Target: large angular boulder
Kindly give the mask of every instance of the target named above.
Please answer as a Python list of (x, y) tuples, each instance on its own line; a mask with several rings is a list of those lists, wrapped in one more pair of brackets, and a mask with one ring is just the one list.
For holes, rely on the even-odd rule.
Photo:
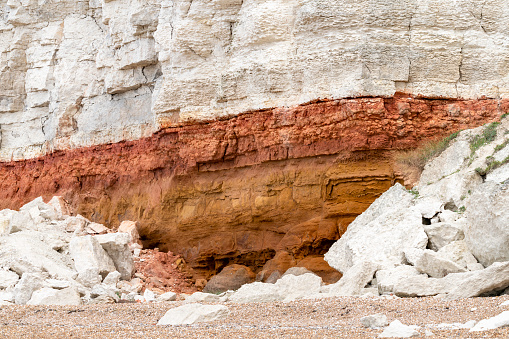
[(466, 279), (473, 275), (473, 272), (467, 272), (465, 273), (452, 273), (442, 278), (429, 278), (424, 274), (403, 278), (394, 282), (393, 289), (395, 295), (402, 297), (419, 297), (441, 295), (449, 293), (459, 284)]
[(16, 304), (20, 304), (22, 305), (27, 303), (32, 297), (33, 292), (37, 290), (43, 286), (44, 278), (41, 274), (28, 273), (24, 273), (19, 281), (16, 285), (14, 289), (13, 294), (14, 300)]
[(157, 325), (188, 325), (196, 323), (214, 321), (227, 316), (228, 312), (228, 308), (223, 305), (204, 305), (193, 303), (174, 308), (167, 311), (163, 317), (158, 321)]
[(3, 269), (0, 269), (0, 289), (3, 289), (16, 285), (16, 284), (20, 278), (18, 274), (12, 271)]
[(438, 250), (454, 241), (460, 240), (464, 239), (464, 234), (462, 229), (454, 224), (450, 223), (444, 223), (440, 222), (432, 224), (423, 226), (429, 240), (428, 247), (435, 251), (439, 251)]
[(362, 290), (373, 278), (376, 271), (380, 268), (379, 264), (368, 261), (362, 261), (364, 262), (359, 262), (349, 269), (337, 283), (326, 286), (325, 292), (331, 295), (338, 296), (348, 296), (360, 294)]
[(394, 287), (397, 283), (401, 281), (406, 280), (411, 277), (418, 276), (422, 274), (414, 267), (409, 265), (398, 265), (396, 267), (377, 271), (376, 276), (377, 286), (379, 294), (390, 294), (394, 293)]
[(441, 248), (437, 253), (438, 256), (447, 260), (454, 262), (460, 266), (472, 271), (473, 270), (478, 270), (484, 268), (469, 251), (466, 243), (463, 239), (458, 241), (455, 241)]
[(73, 237), (69, 245), (69, 252), (75, 264), (76, 269), (78, 273), (78, 280), (90, 287), (100, 282), (111, 272), (117, 271), (113, 261), (97, 240), (88, 234), (87, 236), (79, 236)]
[(509, 262), (496, 262), (483, 270), (480, 270), (469, 272), (471, 275), (464, 279), (452, 289), (446, 298), (451, 300), (474, 297), (493, 292), (502, 291), (509, 286)]
[(464, 231), (465, 235), (465, 240), (470, 251), (485, 268), (497, 261), (509, 261), (509, 229), (508, 225), (509, 215), (509, 184), (501, 184), (487, 181), (475, 190), (466, 204), (466, 210), (465, 214), (469, 221)]
[(239, 289), (242, 285), (253, 282), (256, 278), (256, 274), (248, 267), (243, 265), (234, 264), (226, 267), (218, 274), (212, 277), (208, 282), (203, 291), (207, 293), (219, 293), (224, 292), (228, 290), (235, 290)]
[(134, 261), (131, 250), (128, 248), (131, 241), (130, 235), (126, 233), (108, 233), (110, 234), (96, 235), (94, 237), (99, 243), (113, 261), (117, 271), (121, 274), (121, 279), (129, 281), (134, 273)]
[(282, 297), (279, 292), (279, 288), (274, 284), (258, 282), (253, 283), (244, 285), (232, 295), (229, 297), (228, 301), (236, 303), (264, 302), (280, 301)]
[(29, 305), (81, 305), (82, 301), (78, 292), (75, 287), (70, 287), (62, 289), (56, 289), (45, 287), (32, 293), (30, 300), (26, 303)]
[(330, 249), (325, 255), (325, 260), (333, 267), (344, 274), (354, 265), (363, 261), (371, 261), (389, 267), (404, 263), (403, 248), (414, 248), (425, 249), (428, 239), (422, 225), (422, 215), (420, 211), (411, 206), (414, 197), (400, 184), (396, 184), (375, 201), (368, 209), (351, 223), (345, 233)]
[(318, 276), (312, 273), (308, 273), (296, 276), (290, 274), (284, 276), (275, 283), (276, 288), (277, 287), (279, 295), (283, 296), (283, 301), (287, 302), (305, 297), (314, 295), (320, 293), (320, 289), (322, 285), (322, 279)]
[(448, 260), (441, 257), (434, 251), (426, 249), (422, 250), (422, 249), (411, 248), (406, 250), (405, 251), (405, 256), (408, 262), (410, 263), (418, 270), (422, 273), (425, 273), (431, 277), (437, 278), (441, 278), (451, 273), (458, 273), (467, 271), (464, 267), (460, 266), (454, 262)]

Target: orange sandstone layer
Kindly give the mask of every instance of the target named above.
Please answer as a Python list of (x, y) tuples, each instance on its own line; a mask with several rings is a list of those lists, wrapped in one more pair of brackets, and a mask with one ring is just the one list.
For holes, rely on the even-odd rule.
[(57, 152), (35, 159), (0, 164), (0, 208), (17, 208), (38, 196), (62, 195), (71, 203), (77, 212), (95, 221), (115, 227), (123, 220), (139, 220), (144, 244), (180, 254), (203, 276), (212, 275), (227, 264), (242, 263), (257, 270), (278, 251), (287, 251), (297, 259), (323, 254), (344, 231), (350, 222), (396, 181), (404, 182), (404, 177), (395, 171), (393, 151), (413, 148), (423, 141), (441, 137), (459, 129), (471, 128), (496, 119), (509, 110), (509, 100), (495, 99), (462, 100), (430, 99), (398, 95), (391, 98), (360, 98), (318, 101), (290, 108), (278, 108), (246, 113), (226, 120), (167, 127), (150, 137), (139, 140)]

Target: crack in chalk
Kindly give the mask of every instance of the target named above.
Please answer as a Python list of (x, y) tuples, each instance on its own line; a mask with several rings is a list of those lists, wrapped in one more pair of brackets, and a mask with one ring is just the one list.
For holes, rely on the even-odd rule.
[(189, 3), (189, 5), (185, 13), (186, 18), (187, 17), (190, 11), (191, 7), (193, 3), (193, 0), (190, 0)]
[(185, 46), (193, 53), (201, 58), (205, 60), (206, 58), (197, 53), (194, 49), (187, 45)]
[(484, 32), (485, 34), (489, 34), (488, 33), (484, 26), (483, 25), (483, 11), (486, 4), (486, 0), (482, 5), (481, 8), (480, 19), (480, 23), (479, 23), (481, 28)]

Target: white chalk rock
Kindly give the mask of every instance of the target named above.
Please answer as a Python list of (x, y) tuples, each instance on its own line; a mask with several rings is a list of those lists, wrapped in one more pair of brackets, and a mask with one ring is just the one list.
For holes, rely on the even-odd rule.
[(186, 297), (185, 302), (188, 303), (192, 303), (211, 302), (216, 302), (220, 301), (220, 297), (219, 296), (215, 294), (199, 292), (196, 292)]
[(484, 268), (475, 258), (470, 252), (465, 241), (460, 239), (459, 241), (455, 241), (445, 246), (438, 250), (437, 255), (444, 259), (454, 262), (460, 266), (468, 269), (469, 270), (476, 270)]
[(425, 225), (423, 226), (429, 240), (429, 244), (428, 245), (432, 250), (437, 251), (443, 247), (451, 243), (451, 242), (464, 239), (464, 234), (461, 228), (456, 227), (454, 224), (449, 224), (440, 222), (429, 225)]
[(405, 338), (419, 336), (419, 332), (418, 331), (419, 327), (414, 325), (415, 326), (410, 326), (402, 324), (399, 320), (394, 320), (389, 326), (385, 328), (383, 332), (378, 337), (385, 338), (392, 337)]
[(441, 257), (434, 251), (426, 249), (422, 250), (422, 249), (411, 248), (404, 251), (407, 261), (413, 265), (418, 270), (422, 273), (425, 273), (431, 277), (437, 278), (441, 278), (450, 273), (455, 273), (466, 272), (466, 269), (453, 262)]
[(418, 276), (422, 274), (414, 267), (409, 265), (400, 265), (393, 268), (386, 269), (377, 271), (376, 276), (378, 291), (381, 294), (390, 294), (394, 293), (394, 286), (400, 281), (405, 280), (412, 277)]
[(37, 290), (43, 286), (44, 277), (40, 274), (28, 273), (24, 273), (19, 281), (16, 285), (13, 292), (14, 296), (14, 300), (16, 304), (22, 305), (27, 303), (31, 298), (34, 291)]
[(346, 272), (338, 282), (326, 286), (323, 292), (337, 296), (344, 296), (359, 295), (364, 287), (373, 279), (375, 272), (379, 269), (379, 265), (369, 261), (366, 261), (357, 263)]
[(329, 250), (325, 255), (325, 260), (334, 268), (343, 273), (359, 262), (368, 261), (381, 264), (388, 267), (404, 263), (403, 248), (415, 248), (424, 249), (428, 241), (427, 236), (422, 226), (422, 215), (417, 209), (410, 207), (413, 197), (402, 185), (396, 184), (383, 194), (363, 213), (352, 222), (345, 233)]
[(83, 284), (87, 284), (92, 287), (97, 281), (101, 282), (109, 273), (116, 271), (116, 268), (113, 261), (95, 238), (89, 235), (85, 236), (77, 236), (72, 238), (69, 247), (69, 251), (72, 258), (75, 263), (75, 266), (78, 273), (78, 278)]
[(318, 276), (312, 273), (306, 273), (301, 275), (296, 276), (291, 274), (285, 275), (276, 282), (275, 285), (277, 287), (279, 295), (284, 296), (284, 301), (286, 302), (302, 298), (308, 296), (320, 293), (320, 289), (322, 284), (322, 279)]
[(56, 289), (44, 287), (32, 293), (31, 299), (26, 303), (29, 305), (81, 305), (82, 301), (78, 292), (76, 288), (70, 287), (62, 289)]
[(129, 248), (129, 246), (131, 239), (128, 233), (108, 233), (110, 234), (96, 235), (94, 237), (100, 244), (108, 254), (111, 259), (112, 259), (117, 271), (121, 273), (121, 279), (129, 281), (134, 273), (134, 261), (133, 256)]
[(0, 270), (0, 289), (3, 289), (16, 285), (16, 284), (20, 278), (17, 273), (14, 272), (9, 270), (1, 269)]
[(509, 311), (505, 311), (500, 314), (491, 318), (480, 320), (475, 326), (470, 329), (470, 332), (474, 332), (483, 331), (509, 326)]
[(478, 187), (472, 194), (466, 205), (466, 210), (465, 215), (469, 221), (467, 226), (464, 231), (465, 235), (465, 240), (470, 251), (485, 268), (495, 262), (509, 261), (509, 229), (506, 224), (509, 219), (509, 185), (492, 182), (487, 181)]
[(214, 321), (226, 317), (228, 313), (228, 307), (221, 305), (204, 305), (193, 303), (174, 308), (167, 311), (163, 317), (158, 321), (157, 325), (188, 325), (196, 323)]
[(494, 291), (503, 290), (509, 286), (509, 262), (496, 262), (485, 269), (468, 272), (470, 275), (461, 281), (446, 297), (446, 299), (451, 300), (472, 297), (479, 296)]
[(229, 297), (228, 301), (236, 303), (264, 302), (281, 301), (284, 297), (280, 295), (278, 287), (273, 284), (269, 283), (253, 282), (255, 283), (245, 284), (232, 295)]
[(360, 321), (363, 326), (367, 328), (376, 329), (383, 327), (388, 325), (387, 316), (383, 314), (379, 313), (377, 314), (369, 315), (361, 318)]
[(173, 292), (167, 292), (158, 296), (157, 299), (159, 301), (175, 301), (177, 297), (177, 294)]

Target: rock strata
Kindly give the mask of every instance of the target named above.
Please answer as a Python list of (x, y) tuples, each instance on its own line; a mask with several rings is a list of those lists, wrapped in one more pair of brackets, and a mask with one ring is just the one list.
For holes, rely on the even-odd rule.
[(509, 101), (502, 99), (457, 100), (425, 99), (399, 94), (389, 98), (365, 98), (315, 101), (304, 105), (251, 112), (224, 120), (170, 127), (144, 139), (58, 152), (32, 160), (0, 163), (0, 208), (16, 209), (39, 196), (49, 199), (55, 195), (64, 196), (77, 212), (97, 223), (76, 226), (90, 228), (99, 224), (115, 227), (125, 220), (138, 220), (141, 240), (146, 247), (155, 247), (181, 255), (205, 279), (229, 264), (243, 264), (257, 271), (278, 252), (288, 252), (296, 262), (308, 257), (323, 255), (345, 230), (349, 223), (395, 182), (403, 182), (406, 178), (395, 168), (392, 150), (413, 148), (421, 142), (463, 128), (472, 127), (494, 119), (509, 109)]

